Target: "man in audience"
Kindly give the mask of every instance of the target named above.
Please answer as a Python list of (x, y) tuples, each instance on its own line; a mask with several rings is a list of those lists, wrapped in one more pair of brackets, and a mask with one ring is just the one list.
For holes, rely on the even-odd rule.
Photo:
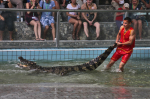
[[(112, 0), (111, 5), (116, 9), (114, 10), (118, 10), (119, 7), (122, 7), (123, 3), (124, 5), (124, 0)], [(114, 21), (116, 18), (116, 12), (114, 15)]]
[[(50, 26), (52, 28), (52, 32), (53, 40), (55, 40), (55, 27), (54, 22), (55, 24), (54, 17), (54, 11), (53, 13), (51, 12), (42, 12), (41, 19), (40, 21), (44, 28), (44, 40), (46, 37), (46, 35), (49, 28)], [(45, 2), (41, 0), (40, 3), (40, 8), (43, 9), (41, 8), (46, 9), (55, 9), (55, 2), (54, 1), (46, 0), (45, 1)]]
[[(125, 12), (117, 12), (116, 15), (116, 23), (119, 30), (120, 28), (121, 27), (123, 23), (123, 19), (129, 15), (127, 15), (128, 13), (127, 12), (123, 13)], [(123, 7), (118, 8), (118, 10), (129, 10), (129, 4), (128, 3), (124, 3)]]
[[(10, 0), (12, 4), (15, 4), (17, 9), (23, 9), (23, 0)], [(23, 12), (21, 11), (16, 12), (19, 13), (20, 18), (23, 17)]]
[[(0, 41), (3, 40), (3, 33), (5, 29), (5, 25), (7, 25), (10, 36), (9, 35), (10, 40), (14, 40), (12, 39), (13, 29), (13, 23), (12, 12), (10, 11), (0, 11)], [(2, 0), (0, 0), (0, 8), (12, 8), (12, 3), (9, 1), (11, 0), (9, 0), (5, 2)]]
[[(96, 40), (100, 39), (99, 38), (100, 30), (100, 25), (97, 21), (96, 23), (97, 13), (95, 12), (82, 12), (83, 21), (84, 31), (86, 35), (88, 40), (90, 39), (89, 36), (88, 25), (91, 26), (97, 27), (96, 28)], [(93, 2), (93, 0), (87, 0), (87, 2), (82, 5), (81, 9), (86, 10), (84, 9), (89, 10), (96, 10), (97, 8), (96, 4), (91, 2)]]

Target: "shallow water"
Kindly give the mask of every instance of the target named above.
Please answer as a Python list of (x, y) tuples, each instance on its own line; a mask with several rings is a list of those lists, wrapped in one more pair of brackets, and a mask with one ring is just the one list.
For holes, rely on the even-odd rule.
[[(54, 74), (41, 72), (37, 72), (33, 70), (27, 70), (19, 68), (16, 66), (17, 61), (13, 61), (3, 62), (0, 63), (0, 84), (9, 84), (28, 83), (70, 83), (89, 84), (93, 84), (107, 86), (120, 86), (139, 87), (150, 87), (150, 71), (149, 73), (150, 67), (150, 63), (147, 58), (147, 60), (134, 59), (130, 60), (129, 60), (125, 67), (124, 73), (117, 72), (120, 60), (116, 62), (113, 66), (110, 71), (104, 71), (104, 70), (110, 59), (107, 59), (104, 63), (95, 70), (94, 71), (82, 72), (72, 72), (65, 76), (62, 76)], [(91, 59), (86, 59), (88, 60), (78, 60), (68, 61), (64, 61), (56, 62), (58, 61), (50, 62), (46, 61), (42, 60), (43, 61), (39, 61), (36, 63), (42, 66), (72, 66), (82, 64), (90, 60)]]

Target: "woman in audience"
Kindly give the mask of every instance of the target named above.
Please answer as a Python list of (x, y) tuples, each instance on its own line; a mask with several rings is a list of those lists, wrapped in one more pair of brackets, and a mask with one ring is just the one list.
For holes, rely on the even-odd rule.
[[(42, 12), (40, 21), (42, 25), (42, 26), (44, 29), (44, 39), (46, 39), (46, 36), (49, 28), (53, 29), (52, 30), (53, 41), (54, 39), (55, 41), (55, 26), (54, 22), (55, 24), (54, 17), (54, 12)], [(45, 0), (45, 3), (44, 1), (40, 1), (40, 9), (55, 9), (55, 2), (50, 0)]]
[[(41, 38), (41, 26), (40, 22), (38, 18), (38, 13), (36, 12), (32, 12), (28, 11), (27, 13), (26, 11), (25, 18), (25, 19), (28, 25), (33, 25), (34, 27), (34, 31), (37, 42), (38, 41), (41, 40), (41, 41), (45, 40)], [(38, 4), (37, 0), (30, 0), (30, 2), (26, 3), (26, 8), (29, 9), (38, 9), (39, 7), (39, 2)]]
[[(142, 24), (143, 16), (137, 15), (135, 15), (135, 13), (131, 15), (132, 23), (133, 21), (135, 33), (137, 33), (137, 26), (138, 24), (139, 35), (140, 41), (142, 39), (142, 35), (141, 37), (142, 31)], [(132, 4), (129, 5), (129, 9), (132, 10), (142, 10), (142, 8), (141, 4), (138, 3), (138, 0), (132, 0)]]
[[(10, 40), (12, 40), (13, 28), (13, 24), (12, 13), (9, 11), (0, 11), (0, 40), (3, 40), (3, 33), (5, 29), (5, 23), (7, 25), (10, 36), (10, 38), (9, 36)], [(10, 0), (5, 1), (1, 0), (0, 1), (0, 8), (12, 8), (12, 4), (11, 4)]]
[[(75, 41), (75, 39), (80, 40), (79, 36), (78, 35), (79, 32), (81, 28), (82, 22), (80, 19), (80, 13), (74, 12), (66, 12), (67, 16), (68, 14), (68, 19), (69, 23), (74, 24), (74, 29), (73, 30), (72, 37)], [(67, 9), (74, 9), (72, 10), (80, 9), (80, 5), (76, 3), (76, 0), (70, 0), (73, 2), (67, 5)], [(76, 33), (76, 38), (75, 36)]]

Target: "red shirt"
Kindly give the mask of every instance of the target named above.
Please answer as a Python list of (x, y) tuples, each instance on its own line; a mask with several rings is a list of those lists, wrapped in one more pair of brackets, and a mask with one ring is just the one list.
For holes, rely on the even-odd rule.
[[(119, 15), (121, 16), (116, 16), (116, 20), (121, 21), (123, 21), (123, 15)], [(124, 10), (122, 8), (118, 8), (118, 10)], [(120, 14), (122, 12), (116, 12)]]
[[(129, 38), (131, 31), (132, 30), (134, 29), (131, 27), (129, 27), (131, 28), (124, 33), (124, 29), (125, 31), (124, 26), (121, 31), (121, 37), (120, 42), (123, 43), (129, 41)], [(135, 45), (135, 38), (132, 44), (133, 45), (124, 45), (118, 46), (117, 50), (121, 50), (125, 52), (126, 53), (132, 53), (133, 49)]]

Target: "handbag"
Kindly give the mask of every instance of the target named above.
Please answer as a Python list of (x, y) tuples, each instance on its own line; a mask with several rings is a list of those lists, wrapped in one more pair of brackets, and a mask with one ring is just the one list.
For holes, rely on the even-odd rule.
[(89, 21), (92, 21), (94, 17), (94, 14), (89, 14), (90, 16), (89, 17)]

